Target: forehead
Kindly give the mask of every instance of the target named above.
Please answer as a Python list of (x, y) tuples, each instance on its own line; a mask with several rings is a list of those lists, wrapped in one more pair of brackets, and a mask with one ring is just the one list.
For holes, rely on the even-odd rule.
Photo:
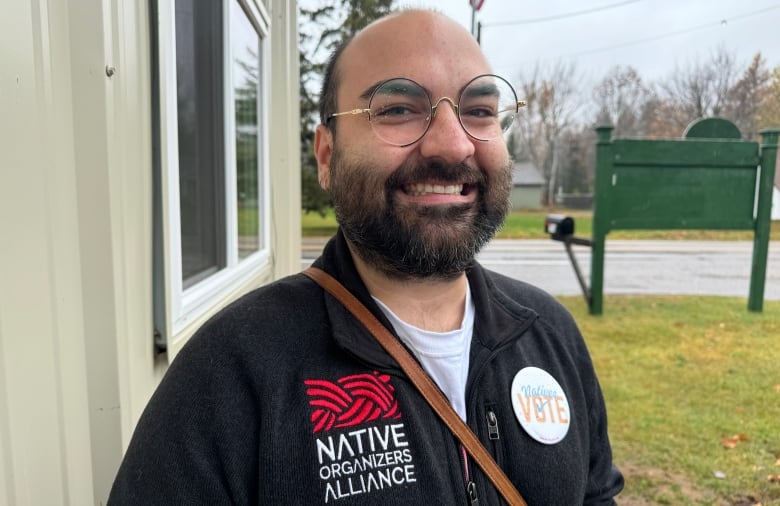
[(432, 12), (412, 11), (385, 18), (371, 25), (357, 35), (343, 52), (339, 62), (340, 86), (338, 91), (339, 101), (353, 102), (372, 86), (381, 81), (395, 77), (405, 77), (416, 81), (435, 94), (454, 95), (470, 80), (478, 75), (491, 72), (490, 67), (476, 42), (469, 32), (449, 18)]

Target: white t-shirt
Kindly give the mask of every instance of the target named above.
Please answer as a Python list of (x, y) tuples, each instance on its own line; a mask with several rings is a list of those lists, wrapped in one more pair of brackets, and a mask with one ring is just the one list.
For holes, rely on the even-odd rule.
[(447, 397), (455, 410), (465, 422), (466, 418), (465, 392), (469, 362), (470, 343), (472, 338), (475, 310), (471, 297), (470, 287), (467, 286), (464, 317), (459, 329), (446, 332), (433, 332), (418, 328), (403, 321), (378, 299), (374, 299), (391, 323), (401, 339), (414, 353), (426, 371)]

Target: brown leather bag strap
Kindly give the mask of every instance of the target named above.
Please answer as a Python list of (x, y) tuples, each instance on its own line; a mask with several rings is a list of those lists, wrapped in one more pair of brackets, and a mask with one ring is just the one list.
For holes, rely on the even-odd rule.
[(497, 488), (509, 505), (516, 506), (526, 506), (526, 502), (480, 441), (454, 410), (448, 401), (428, 375), (402, 345), (360, 301), (339, 282), (327, 273), (315, 267), (309, 267), (303, 271), (303, 274), (314, 280), (339, 301), (371, 332), (382, 346), (398, 363), (423, 396), (446, 425), (463, 445), (468, 452)]

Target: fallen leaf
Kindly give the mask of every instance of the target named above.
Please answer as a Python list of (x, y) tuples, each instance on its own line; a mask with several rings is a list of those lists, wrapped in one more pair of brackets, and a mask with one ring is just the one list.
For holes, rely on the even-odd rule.
[(772, 482), (780, 483), (780, 474), (770, 474), (766, 476), (767, 481)]
[(775, 384), (774, 387), (776, 392), (780, 393), (780, 384)]
[(741, 433), (729, 436), (722, 437), (721, 443), (725, 448), (730, 449), (734, 448), (742, 441), (748, 441), (749, 439), (745, 434)]

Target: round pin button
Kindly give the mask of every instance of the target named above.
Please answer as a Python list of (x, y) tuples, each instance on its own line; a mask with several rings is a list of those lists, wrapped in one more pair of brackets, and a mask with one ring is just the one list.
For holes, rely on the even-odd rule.
[(535, 367), (526, 367), (519, 371), (514, 377), (511, 388), (512, 404), (515, 414), (521, 426), (535, 440), (544, 444), (555, 444), (563, 440), (569, 429), (571, 417), (569, 404), (564, 391), (552, 375), (542, 369)]

